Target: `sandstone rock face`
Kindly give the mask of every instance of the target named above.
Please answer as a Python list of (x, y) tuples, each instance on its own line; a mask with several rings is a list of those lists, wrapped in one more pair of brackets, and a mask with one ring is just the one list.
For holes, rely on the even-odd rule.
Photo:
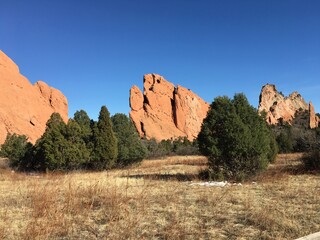
[(47, 101), (51, 107), (54, 111), (54, 112), (58, 112), (62, 116), (63, 120), (67, 122), (68, 118), (68, 105), (66, 97), (58, 90), (52, 87), (48, 86), (45, 82), (41, 81), (37, 81), (34, 85), (39, 91), (41, 94)]
[(23, 134), (28, 136), (30, 142), (35, 142), (44, 133), (47, 121), (53, 112), (58, 112), (66, 122), (68, 119), (68, 103), (66, 97), (58, 90), (48, 86), (47, 84), (41, 81), (38, 82), (33, 85), (24, 76), (20, 74), (18, 66), (7, 56), (0, 50), (0, 144), (2, 144), (5, 140), (7, 133)]
[(314, 107), (312, 103), (310, 101), (309, 106), (309, 127), (311, 128), (315, 128), (319, 126), (319, 120), (320, 120), (319, 118), (315, 113)]
[(155, 74), (148, 74), (144, 76), (144, 92), (142, 93), (137, 86), (133, 86), (130, 91), (130, 105), (131, 109), (130, 116), (141, 137), (145, 137), (148, 139), (154, 138), (158, 141), (165, 139), (174, 139), (178, 137), (186, 137), (190, 140), (196, 138), (200, 130), (202, 122), (206, 115), (210, 105), (207, 103), (191, 91), (181, 86), (176, 87), (171, 83), (165, 80), (162, 76)]
[(296, 114), (303, 112), (307, 112), (310, 116), (310, 120), (309, 127), (313, 128), (318, 126), (319, 121), (317, 121), (318, 117), (315, 115), (314, 110), (312, 103), (307, 104), (300, 94), (296, 92), (291, 93), (288, 97), (283, 96), (283, 94), (278, 92), (275, 85), (268, 84), (263, 86), (260, 94), (259, 107), (259, 112), (265, 111), (267, 115), (267, 122), (270, 124), (277, 124), (281, 122), (286, 122), (292, 124)]

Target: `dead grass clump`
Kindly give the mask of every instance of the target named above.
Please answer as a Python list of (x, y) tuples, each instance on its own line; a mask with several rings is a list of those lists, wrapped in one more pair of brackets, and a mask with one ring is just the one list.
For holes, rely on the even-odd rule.
[(301, 162), (301, 157), (304, 155), (300, 153), (295, 153), (297, 154), (282, 154), (278, 155), (276, 162), (272, 164), (270, 164), (267, 171), (263, 172), (257, 176), (253, 179), (259, 182), (268, 182), (287, 181), (290, 175), (297, 175), (305, 173), (304, 167), (303, 166)]
[(207, 158), (203, 156), (173, 156), (158, 160), (147, 160), (143, 161), (139, 167), (140, 168), (146, 168), (159, 167), (167, 165), (189, 165), (202, 166), (202, 165), (206, 166), (208, 162)]
[(4, 158), (1, 158), (0, 156), (0, 169), (9, 169), (9, 164), (8, 159)]

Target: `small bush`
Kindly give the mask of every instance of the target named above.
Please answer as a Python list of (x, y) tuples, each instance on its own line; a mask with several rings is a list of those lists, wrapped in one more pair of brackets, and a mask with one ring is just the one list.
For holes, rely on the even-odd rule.
[(307, 170), (320, 170), (320, 149), (315, 150), (311, 151), (313, 152), (307, 153), (303, 156), (302, 161), (304, 165)]
[(298, 137), (300, 138), (297, 138), (293, 149), (294, 149), (295, 152), (307, 152), (311, 150), (312, 146), (312, 142), (307, 139), (303, 137)]
[(9, 159), (9, 165), (12, 167), (20, 169), (24, 168), (26, 164), (26, 159), (28, 155), (32, 148), (32, 144), (27, 141), (28, 139), (25, 135), (21, 135), (13, 134), (8, 133), (8, 134), (5, 141), (1, 146), (0, 157), (5, 157)]
[(198, 155), (200, 154), (198, 144), (196, 140), (192, 142), (185, 137), (180, 137), (172, 142), (173, 148), (173, 153), (175, 153), (175, 155)]
[(293, 151), (293, 147), (292, 138), (289, 133), (280, 132), (280, 133), (276, 138), (276, 139), (278, 145), (279, 153), (291, 153)]
[(169, 139), (158, 142), (154, 139), (150, 139), (150, 140), (145, 139), (142, 141), (147, 150), (147, 158), (150, 159), (154, 159), (168, 156), (183, 155), (198, 155), (200, 154), (198, 144), (196, 140), (192, 142), (185, 137), (179, 137), (178, 139), (172, 140)]

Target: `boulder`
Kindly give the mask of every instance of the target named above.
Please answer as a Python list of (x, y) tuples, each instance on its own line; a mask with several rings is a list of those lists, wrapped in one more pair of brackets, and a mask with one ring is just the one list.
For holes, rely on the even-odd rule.
[(130, 117), (141, 137), (149, 139), (153, 138), (159, 141), (166, 139), (175, 139), (179, 137), (186, 137), (190, 140), (196, 138), (200, 130), (202, 122), (206, 115), (210, 105), (207, 103), (194, 93), (192, 91), (181, 86), (176, 87), (161, 76), (157, 74), (146, 74), (144, 77), (144, 91), (142, 93), (137, 86), (133, 86), (130, 91), (130, 105), (131, 109), (130, 113)]
[(40, 81), (32, 85), (27, 78), (20, 74), (18, 66), (4, 53), (0, 50), (0, 144), (2, 144), (5, 140), (7, 133), (23, 134), (27, 136), (30, 142), (34, 143), (44, 133), (47, 121), (53, 112), (58, 112), (66, 122), (68, 119), (68, 103), (66, 97), (58, 90), (49, 86), (45, 82)]

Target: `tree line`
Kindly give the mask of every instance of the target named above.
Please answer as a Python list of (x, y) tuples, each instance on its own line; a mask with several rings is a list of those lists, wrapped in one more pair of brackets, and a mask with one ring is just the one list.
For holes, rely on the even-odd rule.
[(116, 167), (124, 167), (138, 163), (143, 159), (159, 158), (170, 155), (186, 155), (201, 154), (208, 157), (208, 169), (200, 173), (201, 177), (217, 180), (232, 179), (238, 181), (245, 180), (266, 169), (269, 163), (274, 162), (277, 152), (290, 152), (295, 149), (301, 151), (307, 151), (311, 152), (304, 157), (304, 164), (310, 169), (320, 169), (320, 145), (319, 138), (320, 132), (319, 128), (312, 130), (300, 127), (286, 125), (272, 126), (267, 125), (264, 114), (258, 114), (258, 110), (251, 106), (244, 94), (236, 94), (232, 99), (225, 96), (215, 98), (211, 105), (206, 117), (203, 122), (198, 137), (192, 142), (185, 137), (158, 142), (153, 139), (141, 139), (130, 119), (124, 114), (118, 113), (111, 117), (107, 108), (103, 106), (100, 111), (98, 121), (91, 120), (84, 110), (77, 111), (67, 124), (62, 119), (58, 113), (53, 113), (47, 123), (45, 132), (39, 140), (33, 145), (27, 141), (27, 137), (14, 134), (8, 134), (5, 142), (1, 147), (0, 155), (10, 158), (11, 166), (21, 170), (54, 171), (67, 171), (79, 169), (98, 170), (110, 169)]
[(143, 144), (138, 135), (130, 119), (124, 114), (118, 113), (111, 117), (107, 108), (102, 106), (99, 114), (98, 121), (91, 120), (84, 110), (77, 111), (74, 115), (74, 118), (69, 119), (67, 125), (62, 119), (59, 113), (53, 113), (46, 124), (46, 130), (40, 139), (33, 145), (29, 142), (25, 135), (8, 134), (4, 143), (1, 147), (1, 155), (10, 159), (11, 166), (21, 170), (54, 171), (52, 170), (66, 171), (80, 169), (101, 170), (116, 167), (123, 167), (140, 161), (146, 157), (147, 149)]
[(80, 169), (95, 170), (100, 170), (123, 167), (138, 163), (143, 159), (154, 159), (172, 155), (186, 155), (199, 154), (197, 144), (190, 141), (185, 137), (157, 142), (155, 139), (140, 139), (140, 138), (131, 120), (124, 114), (118, 113), (110, 117), (110, 113), (106, 107), (102, 105), (97, 122), (91, 119), (84, 110), (76, 111), (73, 118), (69, 119), (67, 125), (62, 119), (59, 113), (53, 113), (46, 124), (46, 130), (40, 139), (33, 146), (25, 135), (8, 134), (4, 143), (1, 147), (0, 155), (9, 158), (11, 167), (25, 171), (53, 171), (57, 170), (62, 171), (67, 171)]

